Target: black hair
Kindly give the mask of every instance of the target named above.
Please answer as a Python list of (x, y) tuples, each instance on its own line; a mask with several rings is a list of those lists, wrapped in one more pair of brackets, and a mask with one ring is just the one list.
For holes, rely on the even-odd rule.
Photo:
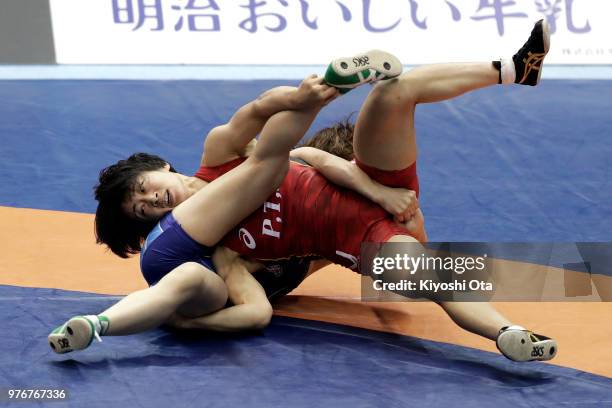
[[(121, 160), (116, 163), (101, 170), (99, 177), (99, 183), (94, 187), (95, 195), (98, 205), (95, 216), (95, 234), (97, 243), (107, 245), (111, 251), (122, 258), (126, 258), (131, 254), (140, 253), (142, 242), (157, 222), (134, 219), (126, 214), (121, 204), (133, 194), (139, 176), (142, 172), (160, 170), (168, 163), (159, 156), (143, 153), (135, 153), (125, 160)], [(177, 172), (174, 168), (170, 166), (170, 172)]]

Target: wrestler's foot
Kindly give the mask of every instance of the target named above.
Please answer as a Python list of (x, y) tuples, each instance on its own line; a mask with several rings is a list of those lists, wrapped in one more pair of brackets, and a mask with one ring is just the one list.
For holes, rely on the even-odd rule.
[(400, 61), (396, 57), (389, 53), (379, 50), (373, 50), (355, 56), (335, 59), (329, 65), (325, 74), (324, 78), (327, 84), (336, 88), (343, 94), (363, 84), (389, 79), (399, 76), (402, 72), (403, 68)]
[(499, 351), (510, 360), (523, 362), (528, 361), (545, 361), (554, 358), (557, 352), (557, 346), (556, 341), (547, 337), (533, 333), (519, 326), (509, 326), (501, 329), (496, 340), (496, 344)]
[(545, 57), (549, 51), (550, 47), (550, 35), (548, 23), (543, 20), (539, 20), (535, 25), (528, 40), (518, 52), (512, 57), (514, 64), (516, 75), (514, 83), (533, 86), (539, 84), (542, 71), (543, 62)]
[(101, 315), (99, 319), (95, 316), (75, 316), (62, 325), (53, 330), (48, 336), (49, 344), (53, 351), (59, 354), (67, 353), (76, 350), (81, 350), (87, 348), (92, 342), (94, 338), (101, 342), (99, 334), (101, 330), (100, 323), (101, 318), (108, 320)]

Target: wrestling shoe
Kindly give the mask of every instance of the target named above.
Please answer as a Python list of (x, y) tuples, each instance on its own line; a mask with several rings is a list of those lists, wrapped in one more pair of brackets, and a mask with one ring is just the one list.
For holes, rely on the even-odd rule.
[(76, 350), (81, 350), (87, 348), (92, 342), (95, 336), (101, 342), (98, 332), (95, 328), (95, 323), (84, 316), (75, 316), (62, 325), (53, 330), (48, 336), (49, 344), (53, 351), (59, 354), (67, 353)]
[(339, 58), (332, 61), (329, 65), (324, 76), (325, 82), (329, 85), (338, 89), (342, 95), (361, 85), (367, 83), (372, 83), (381, 80), (391, 79), (400, 75), (403, 69), (401, 62), (396, 57), (389, 53), (379, 50), (373, 50), (350, 57)]
[(557, 345), (556, 341), (547, 337), (533, 333), (519, 326), (508, 326), (501, 329), (496, 340), (496, 344), (499, 351), (510, 360), (522, 362), (529, 361), (545, 361), (554, 358), (557, 352)]
[(516, 76), (515, 83), (525, 85), (536, 86), (540, 81), (543, 63), (545, 57), (549, 51), (550, 47), (550, 35), (548, 23), (543, 20), (539, 20), (535, 25), (528, 40), (518, 52), (512, 58), (515, 66)]

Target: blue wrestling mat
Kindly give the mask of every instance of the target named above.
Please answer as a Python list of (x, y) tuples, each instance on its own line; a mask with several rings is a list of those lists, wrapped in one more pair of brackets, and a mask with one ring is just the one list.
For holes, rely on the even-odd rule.
[[(159, 329), (142, 335), (108, 338), (78, 354), (58, 356), (50, 353), (46, 340), (49, 328), (61, 323), (57, 317), (81, 313), (93, 313), (112, 305), (118, 298), (70, 291), (0, 286), (0, 320), (11, 324), (4, 334), (3, 348), (12, 352), (2, 354), (0, 388), (46, 387), (67, 389), (69, 406), (80, 407), (138, 406), (147, 407), (197, 406), (202, 407), (351, 407), (407, 407), (410, 400), (420, 407), (454, 407), (457, 400), (465, 407), (523, 407), (527, 398), (531, 407), (546, 406), (588, 407), (599, 408), (612, 405), (612, 380), (576, 370), (539, 363), (520, 364), (511, 362), (495, 354), (468, 348), (408, 337), (297, 319), (276, 317), (262, 335), (185, 335)], [(52, 406), (64, 406), (59, 401)]]

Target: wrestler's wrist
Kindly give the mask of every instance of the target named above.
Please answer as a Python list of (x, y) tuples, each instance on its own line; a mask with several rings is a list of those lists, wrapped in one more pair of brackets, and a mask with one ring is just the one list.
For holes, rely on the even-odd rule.
[(367, 195), (369, 199), (379, 205), (383, 206), (385, 202), (385, 192), (383, 186), (376, 183), (370, 183), (366, 190)]
[(260, 95), (255, 102), (255, 104), (260, 116), (270, 116), (281, 111), (288, 110), (296, 110), (295, 106), (297, 102), (295, 94), (298, 88), (287, 86), (283, 86), (274, 88)]
[(284, 95), (285, 103), (287, 110), (297, 110), (301, 109), (304, 103), (303, 99), (304, 99), (300, 93), (298, 88), (293, 88)]

